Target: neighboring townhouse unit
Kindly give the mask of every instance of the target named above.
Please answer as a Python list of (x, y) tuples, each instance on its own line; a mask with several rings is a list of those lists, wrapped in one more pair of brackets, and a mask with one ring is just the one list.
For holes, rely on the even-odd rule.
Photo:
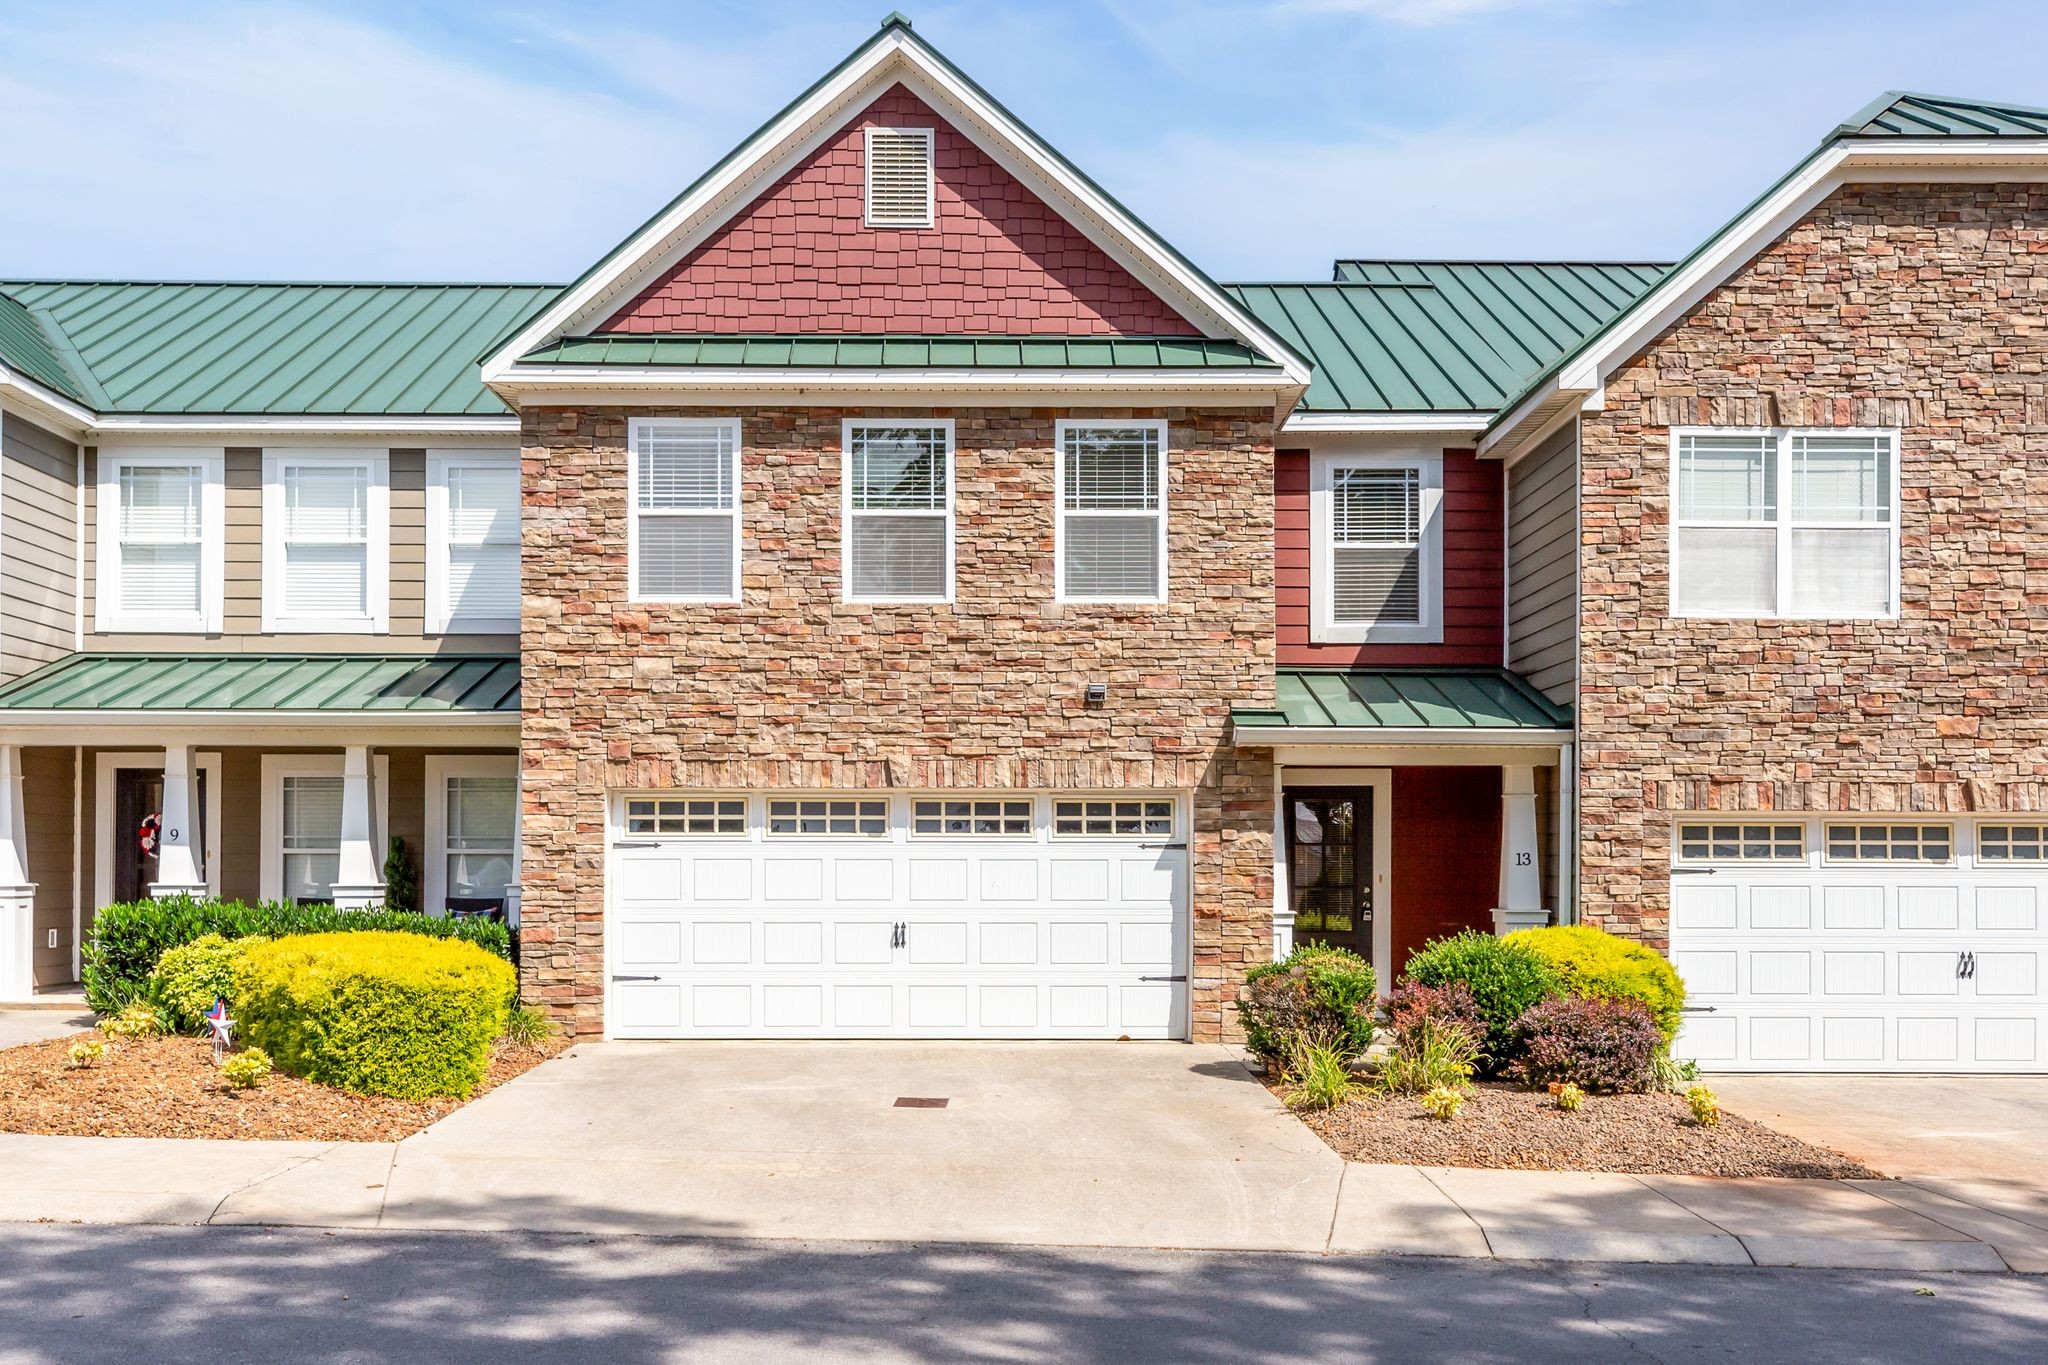
[(427, 912), (502, 911), (518, 922), (523, 987), (581, 1032), (619, 1037), (1228, 1037), (1242, 973), (1302, 940), (1354, 947), (1390, 981), (1427, 938), (1583, 918), (1671, 950), (1699, 1006), (1683, 1044), (1716, 1066), (1855, 1069), (2042, 1069), (2048, 844), (2036, 638), (2048, 357), (2032, 264), (2048, 247), (2048, 114), (1911, 95), (1880, 100), (1683, 263), (1339, 261), (1330, 282), (1216, 284), (892, 15), (873, 37), (570, 286), (0, 283), (0, 884), (0, 997), (71, 979), (95, 906), (180, 889), (377, 903), (391, 835), (418, 859)]

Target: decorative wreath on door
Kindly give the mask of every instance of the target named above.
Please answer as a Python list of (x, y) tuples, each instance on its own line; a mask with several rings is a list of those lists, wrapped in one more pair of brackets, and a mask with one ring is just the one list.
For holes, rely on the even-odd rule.
[(152, 814), (145, 817), (141, 823), (138, 833), (138, 844), (141, 852), (147, 856), (156, 856), (159, 850), (162, 821), (160, 814)]

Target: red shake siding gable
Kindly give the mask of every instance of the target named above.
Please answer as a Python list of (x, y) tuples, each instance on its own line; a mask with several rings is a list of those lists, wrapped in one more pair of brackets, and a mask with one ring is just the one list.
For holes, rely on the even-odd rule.
[(1311, 464), (1308, 450), (1279, 450), (1275, 456), (1277, 662), (1281, 664), (1365, 666), (1440, 665), (1498, 666), (1503, 658), (1504, 560), (1502, 467), (1496, 462), (1479, 460), (1472, 450), (1446, 450), (1443, 457), (1443, 639), (1438, 644), (1311, 644)]
[[(1196, 329), (912, 93), (896, 85), (616, 314), (599, 330), (616, 333), (902, 333), (1086, 335), (1199, 335)], [(865, 225), (865, 129), (876, 125), (934, 129), (935, 228), (873, 229)]]

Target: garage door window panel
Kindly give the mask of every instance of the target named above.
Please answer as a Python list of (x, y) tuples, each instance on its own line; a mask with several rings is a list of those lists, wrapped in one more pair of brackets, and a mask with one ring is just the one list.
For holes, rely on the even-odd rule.
[(884, 800), (773, 799), (768, 804), (767, 832), (770, 837), (844, 837), (885, 838), (888, 833), (888, 802)]
[(1033, 802), (1027, 800), (919, 800), (913, 803), (911, 831), (920, 837), (1008, 837), (1029, 838), (1034, 832)]
[(626, 829), (629, 834), (744, 837), (747, 833), (746, 804), (743, 799), (699, 799), (631, 798), (626, 803)]
[(1729, 862), (1800, 863), (1806, 859), (1805, 829), (1799, 824), (1769, 823), (1681, 822), (1678, 827), (1678, 850), (1680, 859), (1689, 862)]
[(1978, 829), (1977, 858), (1983, 862), (2040, 864), (2048, 855), (2048, 825), (2016, 825), (1982, 825)]
[(1953, 860), (1954, 836), (1951, 826), (1911, 823), (1831, 823), (1827, 826), (1825, 849), (1827, 860), (1832, 863), (1874, 863), (1947, 864)]
[(1173, 802), (1167, 801), (1120, 800), (1061, 800), (1054, 803), (1053, 834), (1062, 837), (1170, 837), (1173, 833)]

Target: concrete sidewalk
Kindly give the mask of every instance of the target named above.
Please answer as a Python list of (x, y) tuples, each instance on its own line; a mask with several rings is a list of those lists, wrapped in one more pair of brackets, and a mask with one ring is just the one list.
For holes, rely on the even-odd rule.
[[(2048, 1273), (2048, 1189), (2009, 1182), (1939, 1179), (1851, 1182), (1646, 1177), (1345, 1164), (1289, 1115), (1224, 1052), (1041, 1052), (1066, 1080), (1058, 1102), (1013, 1096), (1031, 1062), (1002, 1061), (980, 1044), (960, 1050), (807, 1050), (811, 1074), (741, 1069), (727, 1087), (632, 1085), (656, 1066), (707, 1067), (717, 1058), (705, 1047), (675, 1051), (667, 1064), (630, 1045), (581, 1046), (404, 1142), (367, 1145), (0, 1136), (0, 1220), (493, 1231), (1456, 1256), (1518, 1261), (1637, 1262)], [(941, 1111), (850, 1105), (834, 1078), (865, 1092), (975, 1096)], [(1121, 1086), (1120, 1115), (1102, 1118), (1101, 1094)]]

